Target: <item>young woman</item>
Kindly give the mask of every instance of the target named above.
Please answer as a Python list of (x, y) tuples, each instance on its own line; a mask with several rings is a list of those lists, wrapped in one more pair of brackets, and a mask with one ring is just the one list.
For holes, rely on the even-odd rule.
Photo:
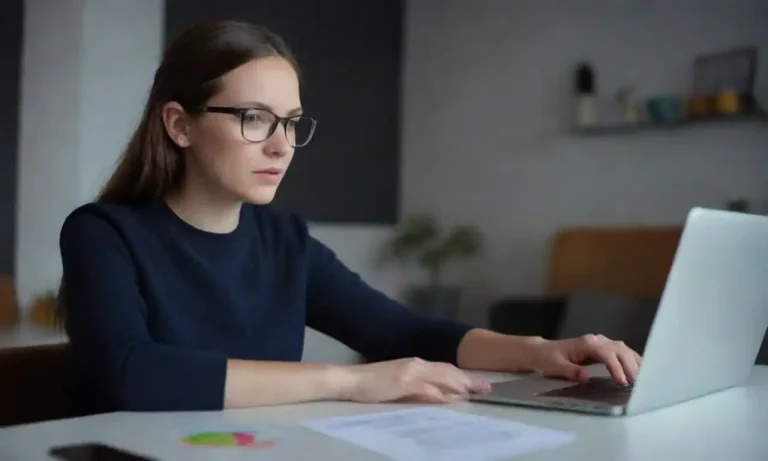
[[(237, 21), (202, 22), (186, 30), (171, 44), (157, 70), (143, 116), (115, 172), (96, 201), (78, 208), (67, 217), (60, 234), (63, 275), (60, 297), (60, 313), (70, 340), (73, 364), (75, 413), (82, 414), (119, 410), (204, 410), (279, 404), (328, 399), (378, 403), (405, 399), (441, 403), (489, 389), (489, 385), (474, 379), (462, 369), (529, 370), (576, 380), (587, 378), (582, 363), (589, 360), (603, 362), (618, 383), (635, 379), (641, 358), (621, 343), (594, 335), (558, 341), (504, 335), (414, 313), (370, 287), (336, 258), (334, 252), (309, 235), (305, 222), (295, 214), (268, 206), (296, 151), (311, 141), (316, 121), (303, 113), (297, 65), (282, 40), (263, 28)], [(301, 364), (305, 325), (338, 339), (368, 358), (364, 365)]]

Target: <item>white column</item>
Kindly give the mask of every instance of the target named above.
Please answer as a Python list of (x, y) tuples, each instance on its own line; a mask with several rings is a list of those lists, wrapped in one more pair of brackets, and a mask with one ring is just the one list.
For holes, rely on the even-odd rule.
[(93, 199), (113, 167), (138, 119), (162, 49), (164, 0), (125, 1), (121, 0), (25, 0), (24, 51), (22, 70), (17, 209), (16, 283), (17, 295), (22, 309), (26, 309), (37, 293), (56, 287), (61, 276), (61, 266), (58, 239), (63, 220), (76, 206)]

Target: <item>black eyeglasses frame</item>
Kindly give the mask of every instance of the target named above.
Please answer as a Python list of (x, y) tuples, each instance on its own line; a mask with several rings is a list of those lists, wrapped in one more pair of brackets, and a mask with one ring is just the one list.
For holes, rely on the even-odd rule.
[[(287, 123), (292, 120), (299, 118), (310, 120), (312, 124), (310, 133), (306, 142), (300, 145), (291, 144), (293, 148), (303, 147), (309, 144), (313, 137), (317, 122), (313, 117), (302, 115), (297, 115), (282, 117), (276, 114), (270, 110), (262, 107), (244, 107), (222, 106), (206, 106), (203, 110), (204, 112), (234, 115), (238, 117), (240, 121), (241, 135), (244, 139), (252, 143), (257, 143), (262, 142), (268, 139), (273, 135), (279, 124), (283, 125), (284, 131), (286, 138), (290, 142), (287, 135)], [(271, 125), (265, 138), (259, 141), (255, 141), (247, 138), (244, 131), (244, 119), (247, 113), (254, 110), (258, 110), (266, 112), (270, 114), (275, 118)]]

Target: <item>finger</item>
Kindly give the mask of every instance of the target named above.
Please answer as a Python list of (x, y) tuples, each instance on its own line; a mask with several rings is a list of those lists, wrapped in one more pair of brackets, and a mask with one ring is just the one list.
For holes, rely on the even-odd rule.
[(625, 375), (628, 382), (634, 382), (636, 379), (638, 371), (638, 366), (633, 355), (628, 351), (620, 351), (616, 354), (621, 365)]
[(639, 355), (634, 351), (626, 347), (621, 347), (617, 354), (620, 361), (623, 367), (628, 380), (633, 382), (638, 378), (640, 363), (638, 359)]
[(586, 368), (574, 363), (566, 361), (561, 361), (563, 362), (558, 363), (558, 370), (553, 374), (558, 377), (562, 376), (563, 377), (575, 381), (583, 382), (589, 379), (589, 374)]
[(471, 380), (471, 385), (470, 390), (472, 393), (481, 394), (490, 392), (492, 388), (490, 383), (470, 376)]
[(418, 399), (430, 403), (442, 404), (443, 403), (448, 403), (452, 401), (451, 397), (447, 394), (441, 391), (439, 387), (426, 382), (422, 382), (417, 385), (411, 394)]
[(607, 349), (605, 345), (599, 345), (594, 351), (593, 355), (605, 365), (614, 381), (623, 385), (627, 385), (628, 383), (623, 367), (616, 353), (611, 349)]
[(615, 353), (609, 353), (605, 361), (605, 365), (606, 365), (613, 379), (618, 383), (622, 385), (628, 385), (628, 380), (621, 362), (618, 357)]
[(427, 380), (428, 383), (439, 388), (442, 392), (459, 396), (466, 396), (470, 394), (470, 388), (451, 380), (447, 379), (445, 380)]
[(466, 391), (469, 393), (483, 393), (491, 391), (491, 385), (487, 382), (481, 379), (475, 377), (470, 373), (449, 365), (453, 370), (461, 375), (461, 379), (462, 385), (466, 386)]
[(425, 371), (423, 377), (424, 381), (440, 387), (447, 392), (463, 395), (468, 395), (472, 386), (472, 380), (469, 375), (450, 364), (442, 363), (435, 363)]
[(542, 375), (547, 378), (563, 378), (575, 381), (585, 381), (589, 378), (589, 374), (586, 368), (569, 360), (565, 357), (557, 357), (554, 361), (542, 369)]

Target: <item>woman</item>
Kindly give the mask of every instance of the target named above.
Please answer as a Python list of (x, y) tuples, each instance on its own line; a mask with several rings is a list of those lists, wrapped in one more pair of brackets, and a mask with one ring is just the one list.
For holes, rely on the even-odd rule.
[[(589, 359), (603, 362), (619, 383), (635, 379), (641, 357), (621, 344), (596, 335), (559, 341), (503, 335), (417, 314), (374, 290), (342, 264), (328, 248), (308, 234), (305, 222), (297, 215), (268, 206), (297, 149), (311, 141), (316, 122), (302, 113), (297, 65), (282, 40), (263, 28), (239, 22), (218, 21), (200, 23), (186, 30), (170, 45), (156, 74), (143, 116), (116, 170), (96, 202), (79, 207), (68, 216), (59, 235), (63, 267), (60, 313), (70, 339), (75, 385), (75, 410), (79, 414), (119, 410), (205, 410), (335, 399), (363, 402), (385, 402), (405, 399), (442, 403), (490, 388), (460, 369), (531, 370), (576, 380), (587, 378), (581, 363)], [(300, 363), (305, 324), (338, 339), (367, 357), (368, 363), (350, 366)]]

